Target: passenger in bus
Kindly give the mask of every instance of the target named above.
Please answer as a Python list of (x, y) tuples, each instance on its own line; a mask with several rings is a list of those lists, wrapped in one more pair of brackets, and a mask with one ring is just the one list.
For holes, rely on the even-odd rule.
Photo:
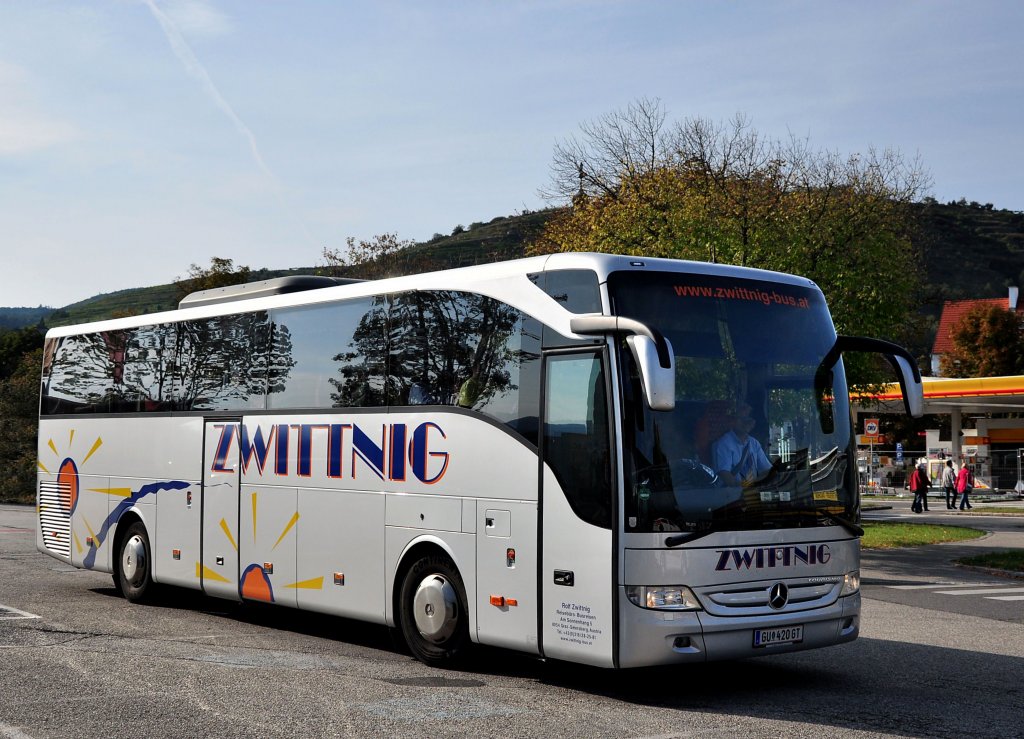
[(729, 415), (731, 427), (711, 446), (715, 470), (726, 485), (737, 486), (750, 482), (771, 470), (772, 466), (759, 441), (750, 434), (756, 424), (755, 419), (750, 415), (751, 407), (746, 404), (739, 404), (734, 412)]

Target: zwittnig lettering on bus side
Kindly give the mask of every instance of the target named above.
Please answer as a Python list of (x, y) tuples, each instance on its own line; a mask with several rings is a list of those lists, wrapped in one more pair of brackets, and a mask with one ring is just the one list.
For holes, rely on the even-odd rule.
[(794, 545), (771, 547), (761, 547), (750, 549), (730, 549), (716, 550), (719, 556), (715, 571), (762, 569), (780, 567), (823, 565), (831, 559), (829, 544), (811, 544), (806, 546)]
[[(288, 478), (293, 472), (299, 477), (312, 477), (312, 460), (318, 456), (325, 459), (325, 476), (334, 479), (349, 477), (356, 480), (359, 470), (368, 470), (381, 480), (406, 481), (409, 473), (423, 484), (432, 485), (440, 481), (446, 473), (450, 459), (449, 452), (436, 448), (438, 441), (448, 439), (444, 430), (435, 422), (424, 422), (412, 428), (403, 423), (381, 424), (370, 431), (355, 423), (305, 424), (274, 424), (267, 427), (230, 424), (216, 425), (220, 432), (211, 471), (215, 473), (233, 473), (230, 462), (236, 440), (240, 454), (242, 471), (246, 472), (253, 468), (262, 477), (265, 473)], [(327, 454), (314, 454), (322, 450)]]

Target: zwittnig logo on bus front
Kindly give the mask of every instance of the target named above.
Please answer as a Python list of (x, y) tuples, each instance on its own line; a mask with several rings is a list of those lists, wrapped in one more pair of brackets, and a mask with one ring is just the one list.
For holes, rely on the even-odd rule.
[(448, 438), (442, 428), (434, 422), (424, 422), (410, 429), (406, 423), (382, 424), (370, 433), (355, 423), (309, 424), (273, 424), (264, 432), (264, 426), (256, 426), (253, 432), (248, 425), (219, 424), (220, 434), (211, 472), (234, 473), (229, 463), (237, 437), (243, 473), (253, 467), (260, 476), (271, 471), (277, 476), (286, 477), (294, 473), (300, 477), (312, 477), (312, 459), (321, 458), (325, 460), (324, 474), (331, 479), (349, 478), (356, 479), (359, 466), (368, 469), (381, 480), (406, 481), (409, 473), (423, 484), (431, 485), (440, 481), (446, 473), (450, 457), (448, 452), (435, 449), (432, 445)]
[(774, 547), (760, 547), (752, 549), (732, 549), (716, 550), (719, 556), (716, 571), (786, 567), (801, 565), (817, 565), (826, 564), (831, 558), (829, 544), (812, 544), (804, 546), (794, 545)]

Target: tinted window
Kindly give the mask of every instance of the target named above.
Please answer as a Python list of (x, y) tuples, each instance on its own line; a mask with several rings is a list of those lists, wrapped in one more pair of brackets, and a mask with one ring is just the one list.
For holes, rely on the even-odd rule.
[(600, 290), (597, 274), (590, 270), (575, 269), (577, 270), (551, 270), (538, 274), (538, 285), (552, 298), (572, 313), (598, 313), (602, 311)]
[(544, 458), (553, 471), (573, 511), (584, 521), (606, 528), (611, 528), (611, 505), (610, 442), (605, 384), (600, 357), (594, 355), (566, 355), (548, 357), (545, 399)]
[[(580, 314), (585, 313), (602, 313), (600, 287), (596, 273), (591, 270), (574, 269), (576, 270), (552, 270), (530, 275), (530, 279), (541, 289), (569, 312)], [(554, 347), (601, 343), (599, 338), (588, 338), (581, 340), (568, 338), (545, 326), (543, 336), (544, 347)]]
[(271, 326), (268, 314), (264, 311), (251, 313), (216, 317), (180, 323), (173, 363), (176, 399), (180, 410), (235, 410), (260, 409), (264, 407), (264, 394), (269, 383), (275, 386), (286, 381), (294, 361), (291, 357), (291, 341), (286, 331), (277, 332), (271, 344)]
[(174, 325), (154, 325), (105, 334), (106, 342), (116, 350), (107, 356), (114, 358), (113, 373), (115, 380), (109, 411), (114, 412), (150, 412), (171, 410), (174, 406), (172, 361), (176, 344), (176, 333)]
[(171, 368), (169, 364), (175, 343), (174, 327), (157, 325), (69, 337), (50, 342), (47, 351), (47, 365), (44, 381), (43, 413), (124, 412), (171, 410), (174, 403)]
[(368, 298), (344, 303), (279, 310), (274, 312), (275, 336), (289, 336), (292, 365), (289, 375), (270, 385), (268, 408), (284, 408), (372, 407), (385, 405), (384, 370), (387, 357), (386, 344), (386, 302), (384, 298)]
[(115, 367), (119, 359), (118, 347), (122, 342), (107, 333), (65, 337), (57, 340), (53, 353), (53, 359), (44, 382), (44, 413), (85, 413), (108, 412), (117, 381), (118, 373)]
[(390, 337), (389, 391), (391, 402), (396, 405), (451, 405), (479, 411), (511, 427), (536, 444), (537, 386), (539, 346), (537, 323), (511, 306), (481, 295), (451, 291), (409, 293), (397, 296), (392, 311)]

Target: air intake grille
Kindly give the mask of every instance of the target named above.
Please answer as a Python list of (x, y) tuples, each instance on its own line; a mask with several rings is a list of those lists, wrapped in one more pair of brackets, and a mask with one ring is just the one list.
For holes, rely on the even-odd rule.
[(48, 481), (40, 481), (39, 494), (39, 514), (40, 528), (46, 549), (55, 554), (68, 558), (70, 557), (70, 534), (71, 526), (70, 515), (62, 505), (62, 500), (70, 499), (70, 490), (68, 484)]
[[(709, 613), (721, 616), (746, 616), (761, 615), (780, 612), (771, 608), (769, 604), (771, 587), (778, 581), (741, 585), (709, 587), (697, 590), (698, 596)], [(808, 582), (804, 580), (787, 580), (788, 592), (787, 604), (780, 611), (786, 613), (824, 607), (836, 601), (841, 587), (841, 578), (835, 578), (825, 582)]]

